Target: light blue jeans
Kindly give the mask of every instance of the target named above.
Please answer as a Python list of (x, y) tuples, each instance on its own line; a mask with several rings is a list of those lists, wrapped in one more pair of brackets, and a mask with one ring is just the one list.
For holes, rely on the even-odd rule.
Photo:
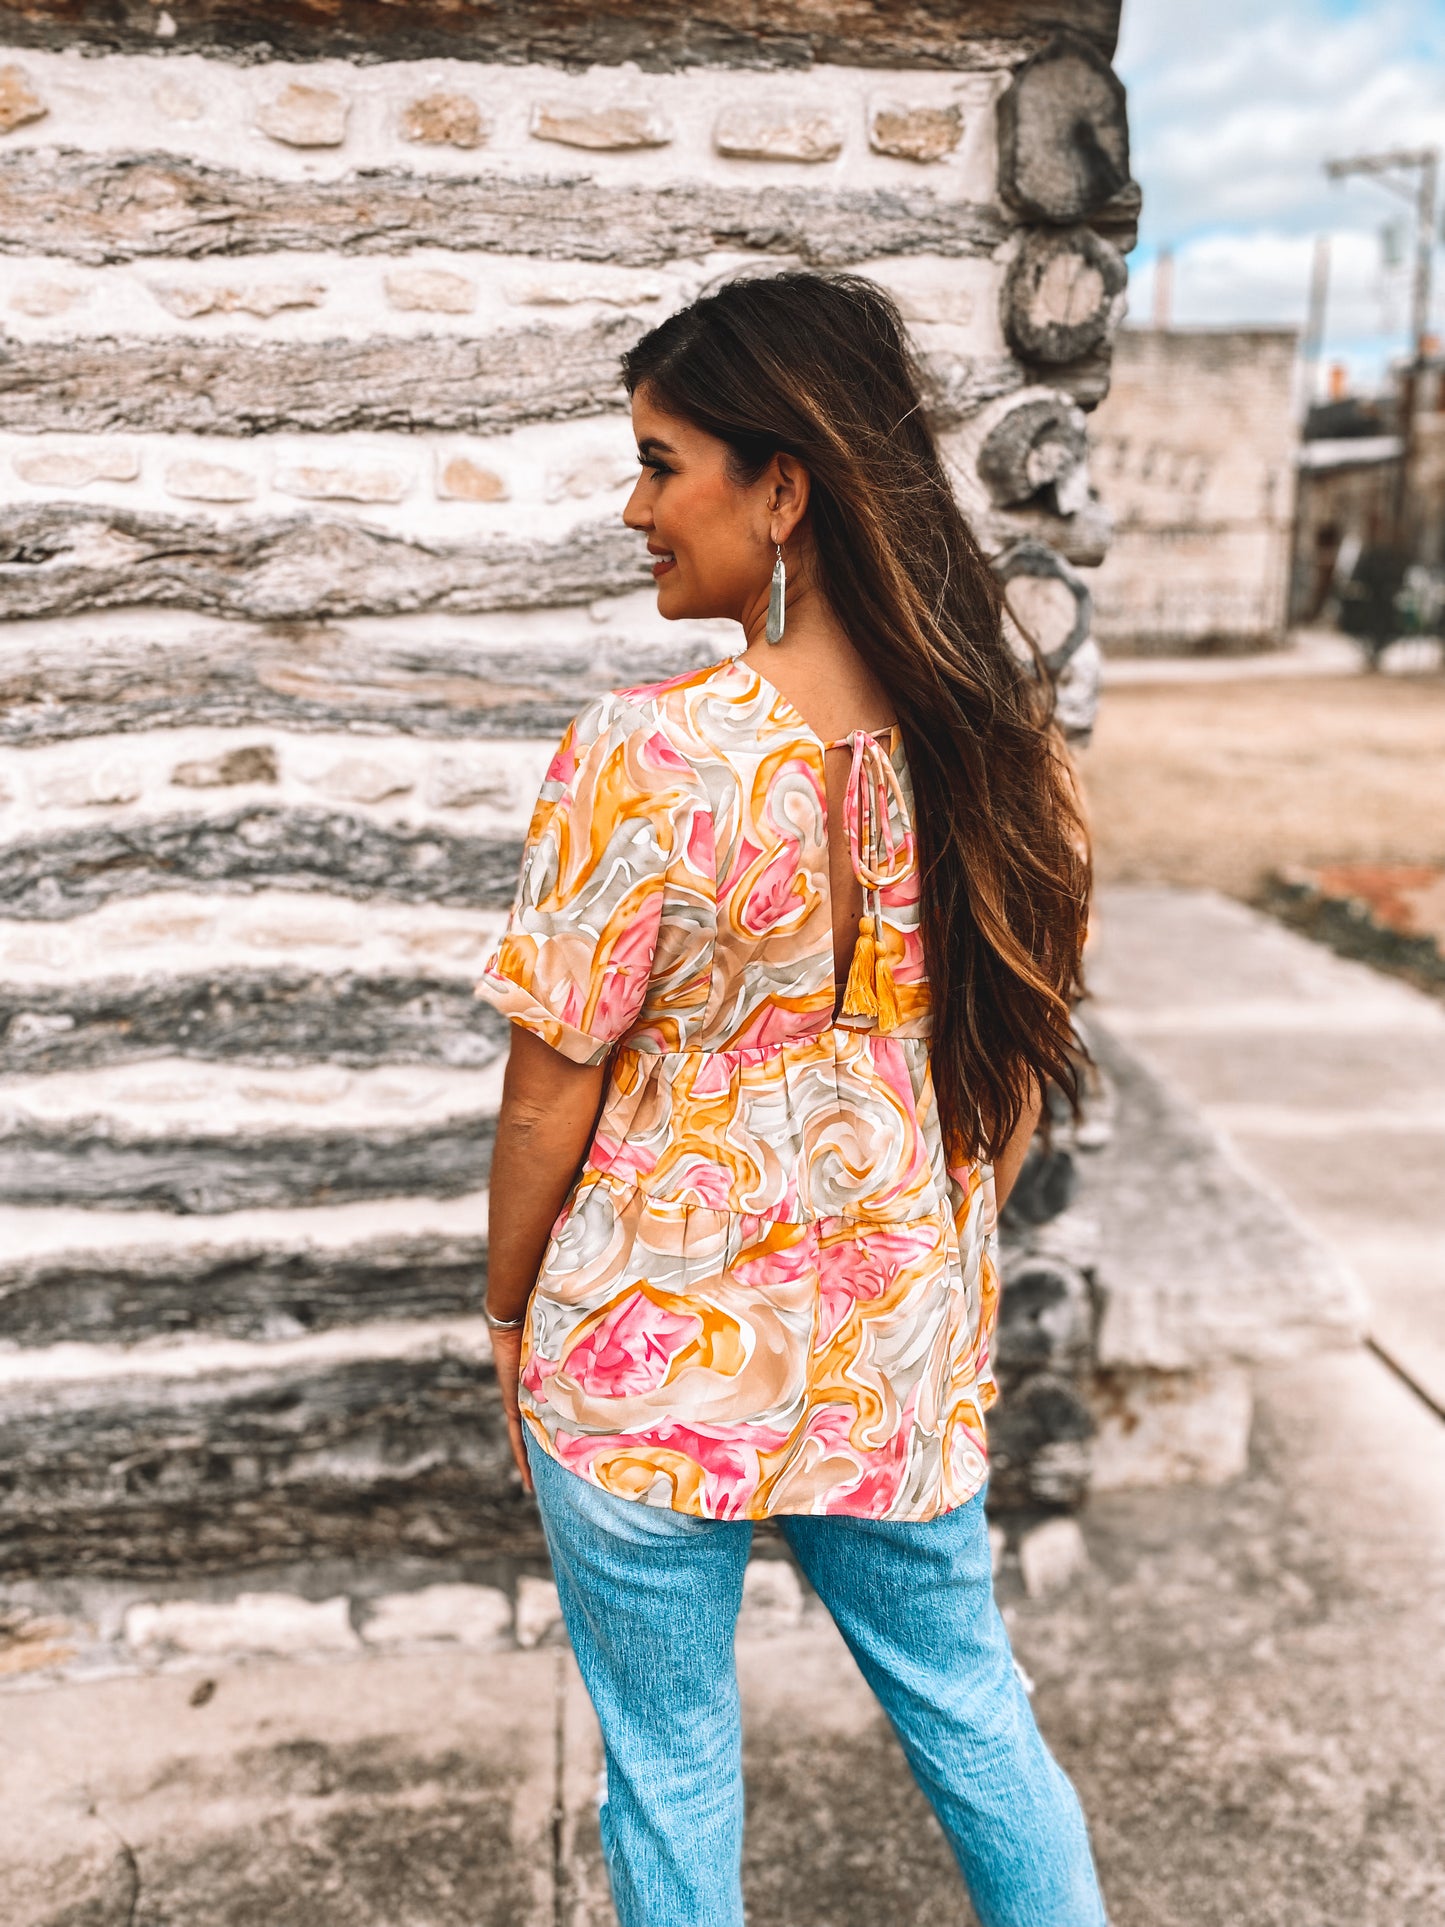
[[(742, 1927), (743, 1782), (734, 1636), (753, 1528), (749, 1522), (703, 1520), (606, 1493), (547, 1455), (527, 1433), (527, 1449), (567, 1630), (603, 1734), (607, 1781), (600, 1828), (620, 1927)], [(956, 1855), (982, 1927), (1104, 1927), (1105, 1915), (1078, 1797), (1038, 1732), (994, 1598), (983, 1494), (924, 1523), (787, 1515), (777, 1521), (799, 1564), (828, 1609), (888, 1717)]]

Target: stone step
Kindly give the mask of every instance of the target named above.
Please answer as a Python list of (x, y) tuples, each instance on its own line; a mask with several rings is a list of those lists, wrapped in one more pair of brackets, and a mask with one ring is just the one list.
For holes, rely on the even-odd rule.
[[(195, 1674), (214, 1665), (281, 1657), (310, 1664), (372, 1654), (498, 1652), (566, 1643), (557, 1589), (544, 1560), (522, 1554), (478, 1562), (338, 1561), (245, 1574), (177, 1575), (155, 1580), (106, 1576), (0, 1583), (0, 1689), (141, 1675)], [(760, 1534), (744, 1571), (737, 1635), (746, 1640), (786, 1633), (827, 1611), (777, 1541)], [(1035, 1567), (1050, 1557), (1049, 1526), (1025, 1538), (1019, 1554)], [(1055, 1585), (1072, 1577), (1054, 1549)], [(1001, 1528), (992, 1530), (998, 1564), (1006, 1558)]]

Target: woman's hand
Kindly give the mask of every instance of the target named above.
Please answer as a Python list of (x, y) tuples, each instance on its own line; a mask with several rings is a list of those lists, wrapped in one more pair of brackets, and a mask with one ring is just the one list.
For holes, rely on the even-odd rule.
[(524, 1329), (514, 1331), (493, 1332), (491, 1336), (492, 1351), (498, 1386), (508, 1429), (513, 1457), (521, 1473), (524, 1490), (531, 1494), (535, 1489), (525, 1449), (522, 1420), (518, 1402), (518, 1382)]

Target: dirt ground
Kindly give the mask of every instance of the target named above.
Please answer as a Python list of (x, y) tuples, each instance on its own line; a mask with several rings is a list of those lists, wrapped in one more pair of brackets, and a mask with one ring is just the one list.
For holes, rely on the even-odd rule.
[(1268, 872), (1286, 866), (1350, 862), (1445, 863), (1445, 676), (1441, 674), (1263, 678), (1193, 683), (1163, 681), (1105, 686), (1093, 743), (1079, 758), (1090, 810), (1100, 882), (1154, 882), (1213, 887), (1243, 898), (1255, 898)]

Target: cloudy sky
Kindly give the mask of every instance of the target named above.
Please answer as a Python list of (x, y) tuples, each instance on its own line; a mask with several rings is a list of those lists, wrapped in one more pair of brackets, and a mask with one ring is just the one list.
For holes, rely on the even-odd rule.
[[(1333, 184), (1323, 174), (1324, 159), (1405, 146), (1445, 146), (1445, 0), (1125, 0), (1117, 66), (1129, 89), (1133, 165), (1145, 193), (1140, 245), (1131, 258), (1131, 314), (1141, 322), (1151, 318), (1157, 250), (1171, 245), (1175, 255), (1173, 315), (1177, 323), (1303, 323), (1315, 235), (1333, 236), (1325, 358), (1346, 361), (1363, 380), (1374, 380), (1407, 337), (1413, 233), (1408, 205), (1365, 178)], [(1380, 229), (1395, 222), (1409, 235), (1399, 268), (1387, 265)], [(1445, 247), (1437, 250), (1433, 326), (1445, 333)]]

